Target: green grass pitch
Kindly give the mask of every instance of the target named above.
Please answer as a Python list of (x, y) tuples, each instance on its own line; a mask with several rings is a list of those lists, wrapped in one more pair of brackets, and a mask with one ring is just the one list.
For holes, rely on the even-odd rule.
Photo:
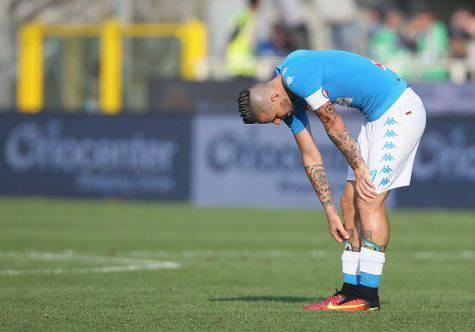
[[(116, 329), (139, 330), (327, 330), (368, 330), (375, 331), (398, 330), (475, 330), (475, 309), (475, 212), (423, 211), (396, 211), (391, 213), (392, 233), (381, 289), (382, 311), (369, 313), (302, 312), (302, 305), (331, 294), (341, 284), (340, 265), (341, 246), (331, 241), (322, 213), (307, 211), (270, 211), (247, 209), (198, 209), (186, 205), (105, 201), (78, 201), (31, 199), (0, 199), (0, 330), (95, 330)], [(179, 269), (159, 269), (163, 262), (179, 263)]]

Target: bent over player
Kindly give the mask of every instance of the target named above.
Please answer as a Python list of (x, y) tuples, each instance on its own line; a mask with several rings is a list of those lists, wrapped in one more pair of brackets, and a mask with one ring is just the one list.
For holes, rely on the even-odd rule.
[[(416, 151), (425, 128), (426, 116), (422, 101), (401, 77), (388, 68), (358, 55), (343, 51), (316, 51), (300, 50), (290, 54), (276, 69), (277, 75), (273, 80), (255, 85), (241, 92), (238, 100), (241, 116), (245, 124), (268, 123), (280, 124), (282, 120), (290, 127), (302, 156), (303, 165), (327, 215), (330, 232), (336, 241), (345, 243), (342, 257), (343, 285), (340, 291), (321, 302), (303, 307), (308, 310), (366, 311), (380, 309), (378, 291), (390, 233), (386, 202), (390, 190), (409, 185)], [(329, 137), (343, 154), (349, 164), (348, 178), (341, 199), (344, 227), (332, 199), (330, 188), (321, 155), (314, 142), (306, 113), (307, 109), (315, 113), (322, 122)], [(335, 110), (334, 103), (359, 109), (365, 117), (357, 143), (351, 136), (341, 117)]]

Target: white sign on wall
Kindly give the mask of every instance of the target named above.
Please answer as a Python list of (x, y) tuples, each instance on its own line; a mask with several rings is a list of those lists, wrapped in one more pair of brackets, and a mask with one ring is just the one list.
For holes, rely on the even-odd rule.
[[(302, 166), (300, 153), (290, 131), (284, 124), (277, 126), (272, 124), (262, 125), (243, 125), (238, 116), (203, 115), (196, 117), (193, 126), (193, 167), (191, 196), (194, 203), (207, 206), (241, 206), (321, 208), (319, 201), (310, 184)], [(347, 162), (328, 137), (321, 124), (314, 116), (310, 115), (312, 119), (312, 132), (316, 143), (322, 153), (332, 189), (334, 201), (338, 203), (347, 175)], [(355, 138), (358, 134), (362, 119), (355, 117), (344, 120)]]

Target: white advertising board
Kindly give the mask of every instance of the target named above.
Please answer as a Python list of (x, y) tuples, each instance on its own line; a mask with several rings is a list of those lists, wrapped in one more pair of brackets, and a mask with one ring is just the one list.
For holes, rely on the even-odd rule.
[[(193, 164), (191, 192), (192, 202), (202, 206), (245, 206), (291, 208), (321, 208), (319, 201), (311, 186), (303, 169), (299, 150), (290, 131), (284, 124), (277, 126), (272, 124), (262, 125), (243, 125), (238, 116), (212, 115), (202, 115), (195, 118), (192, 137)], [(329, 139), (320, 122), (311, 114), (312, 132), (316, 143), (322, 153), (332, 189), (334, 201), (338, 203), (347, 175), (347, 162)], [(344, 120), (355, 138), (358, 135), (362, 120), (358, 117), (349, 117)]]

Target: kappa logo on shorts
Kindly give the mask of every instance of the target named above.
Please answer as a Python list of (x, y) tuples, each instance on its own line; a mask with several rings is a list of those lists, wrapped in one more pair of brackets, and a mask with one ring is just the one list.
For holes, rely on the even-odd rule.
[(388, 178), (383, 178), (380, 183), (379, 186), (385, 186), (390, 182)]
[(389, 165), (386, 165), (381, 169), (380, 174), (382, 173), (383, 174), (388, 174), (392, 172), (393, 171)]
[(383, 150), (387, 149), (390, 150), (395, 149), (396, 147), (396, 145), (392, 142), (388, 141), (387, 140), (385, 144), (382, 149)]
[(382, 137), (385, 138), (392, 138), (396, 136), (398, 136), (396, 132), (393, 130), (387, 130), (384, 136)]
[(382, 158), (380, 161), (380, 162), (384, 161), (388, 162), (396, 159), (389, 153), (386, 153)]
[(392, 117), (388, 117), (390, 118), (387, 118), (384, 124), (384, 126), (391, 126), (399, 123)]

